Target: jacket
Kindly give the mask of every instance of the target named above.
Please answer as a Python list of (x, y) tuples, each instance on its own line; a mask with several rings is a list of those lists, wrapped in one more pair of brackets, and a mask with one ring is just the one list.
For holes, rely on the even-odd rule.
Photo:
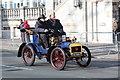
[(47, 30), (47, 26), (46, 22), (38, 21), (37, 21), (35, 25), (35, 31), (38, 32), (44, 32), (45, 30), (46, 28)]
[(60, 20), (56, 19), (54, 20), (56, 21), (54, 21), (50, 19), (49, 20), (48, 18), (47, 23), (48, 28), (53, 30), (54, 32), (54, 36), (57, 37), (61, 35), (60, 33), (61, 33), (65, 32), (63, 31), (63, 27), (61, 23), (60, 24)]
[(29, 26), (28, 21), (24, 21), (24, 28), (30, 28), (30, 24)]
[(24, 22), (21, 22), (21, 23), (18, 28), (19, 29), (23, 28), (24, 26)]

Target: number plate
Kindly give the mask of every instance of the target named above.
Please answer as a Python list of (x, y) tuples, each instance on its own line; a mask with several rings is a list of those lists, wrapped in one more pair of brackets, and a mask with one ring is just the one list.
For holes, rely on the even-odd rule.
[(74, 56), (79, 56), (81, 54), (79, 53), (75, 53)]

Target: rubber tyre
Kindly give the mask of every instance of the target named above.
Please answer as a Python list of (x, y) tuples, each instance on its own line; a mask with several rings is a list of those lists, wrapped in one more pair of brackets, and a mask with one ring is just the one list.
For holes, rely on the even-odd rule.
[[(90, 63), (91, 61), (91, 54), (89, 50), (86, 46), (82, 46), (82, 56), (78, 58), (76, 58), (76, 63), (81, 66), (83, 67), (87, 67)], [(83, 60), (86, 58), (87, 58), (87, 60)], [(84, 51), (83, 52), (83, 50), (84, 50)]]
[(35, 60), (35, 54), (33, 48), (29, 45), (27, 45), (23, 48), (22, 53), (22, 57), (24, 64), (28, 66), (32, 66), (34, 64)]
[(50, 61), (53, 67), (58, 70), (63, 70), (66, 65), (66, 59), (64, 51), (60, 48), (58, 47), (57, 47), (53, 49), (50, 56)]

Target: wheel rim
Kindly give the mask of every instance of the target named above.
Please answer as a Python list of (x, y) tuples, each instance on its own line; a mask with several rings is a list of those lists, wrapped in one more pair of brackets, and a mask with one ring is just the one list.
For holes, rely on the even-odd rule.
[(82, 56), (80, 58), (76, 58), (77, 63), (82, 66), (87, 66), (89, 64), (90, 60), (90, 56), (88, 51), (84, 48), (82, 48)]
[(22, 58), (23, 56), (23, 60), (25, 64), (32, 64), (34, 56), (34, 54), (31, 49), (30, 47), (26, 46), (23, 51), (22, 56), (23, 54)]
[(88, 58), (88, 53), (87, 52), (83, 52), (82, 55), (83, 56), (79, 59), (81, 64), (86, 65), (88, 61), (89, 57)]
[(59, 49), (55, 49), (54, 51), (53, 49), (52, 56), (52, 63), (55, 68), (63, 68), (63, 66), (65, 62), (64, 55), (63, 56), (63, 51), (62, 51)]

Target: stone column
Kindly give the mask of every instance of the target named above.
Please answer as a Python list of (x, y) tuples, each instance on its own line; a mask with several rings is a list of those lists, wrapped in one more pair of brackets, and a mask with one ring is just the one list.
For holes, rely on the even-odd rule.
[[(97, 2), (94, 2), (93, 5), (93, 15), (94, 13), (93, 18), (93, 23), (94, 21), (93, 28), (94, 26), (93, 30), (94, 32), (98, 32), (97, 29), (98, 31), (97, 27), (98, 29), (98, 20), (97, 7)], [(95, 34), (94, 35), (94, 40), (92, 41), (97, 42), (98, 42), (98, 33), (97, 33)]]
[(7, 0), (7, 7), (9, 10), (10, 6), (10, 0)]
[(23, 9), (21, 11), (21, 19), (25, 20), (25, 9), (28, 5), (27, 4), (27, 0), (23, 0)]
[(23, 5), (24, 7), (27, 6), (27, 0), (23, 0)]
[(34, 0), (30, 0), (30, 8), (34, 7)]
[[(2, 34), (1, 30), (2, 26), (1, 24), (2, 22), (2, 17), (1, 19), (2, 15), (1, 17), (1, 12), (2, 0), (0, 0), (0, 39), (2, 38)], [(2, 40), (0, 40), (0, 44), (0, 46), (1, 44), (0, 49), (2, 49)], [(1, 59), (0, 57), (0, 63), (2, 63), (2, 54), (0, 54)], [(2, 72), (0, 70), (0, 79), (2, 79)], [(1, 50), (0, 52), (2, 52)]]
[(2, 6), (1, 8), (2, 4), (2, 0), (0, 0), (0, 38), (2, 38), (2, 30), (1, 32), (2, 28)]
[(47, 17), (51, 14), (53, 13), (53, 0), (46, 0), (46, 15)]

